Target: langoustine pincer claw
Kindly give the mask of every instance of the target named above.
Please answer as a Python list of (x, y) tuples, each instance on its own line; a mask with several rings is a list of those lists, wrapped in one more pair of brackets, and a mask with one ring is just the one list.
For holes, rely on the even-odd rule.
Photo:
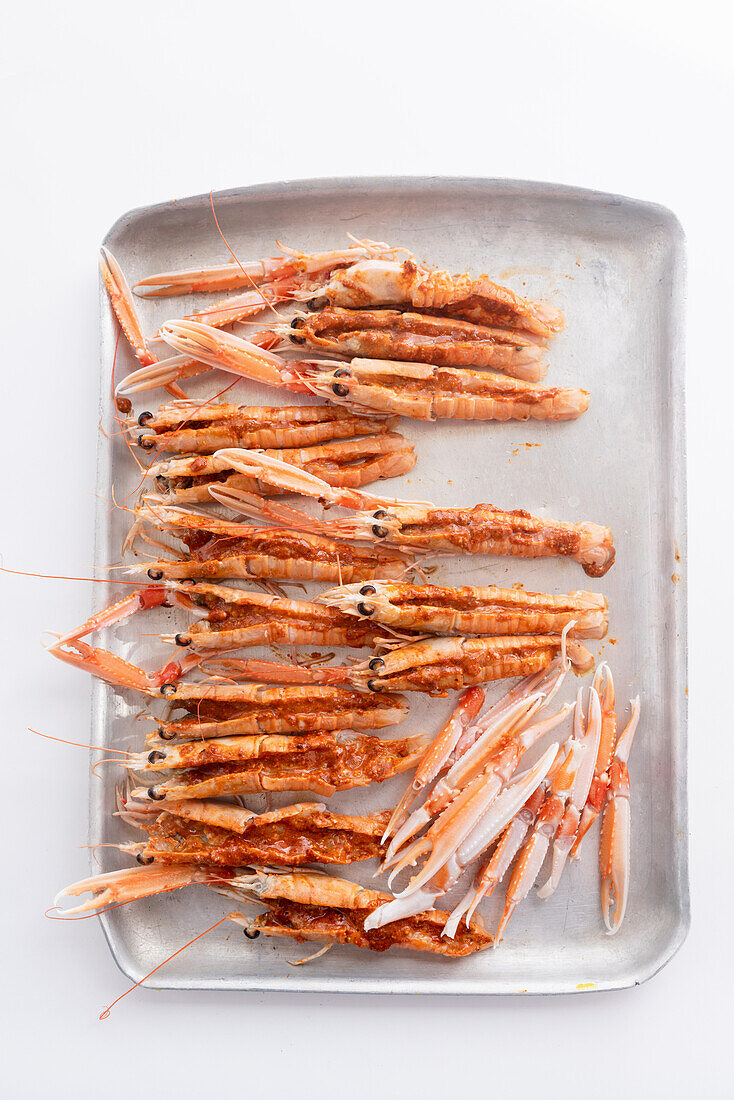
[(632, 712), (626, 727), (619, 736), (609, 771), (609, 782), (603, 819), (600, 851), (601, 891), (602, 913), (607, 932), (612, 935), (619, 931), (625, 916), (629, 893), (631, 833), (630, 784), (627, 763), (640, 716), (640, 700), (637, 696), (632, 703)]

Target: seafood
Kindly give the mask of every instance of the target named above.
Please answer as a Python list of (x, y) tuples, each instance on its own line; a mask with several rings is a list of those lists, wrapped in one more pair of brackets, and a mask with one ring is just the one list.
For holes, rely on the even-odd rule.
[(582, 710), (582, 689), (579, 690), (574, 718), (574, 738), (582, 755), (577, 771), (568, 790), (563, 813), (553, 844), (551, 872), (546, 882), (538, 891), (538, 897), (544, 899), (551, 896), (557, 888), (570, 851), (577, 835), (581, 812), (586, 802), (592, 781), (601, 733), (601, 708), (598, 694), (592, 686), (590, 693), (586, 729), (584, 733)]
[(559, 311), (546, 303), (532, 302), (493, 282), (485, 274), (475, 278), (465, 274), (452, 276), (449, 272), (421, 267), (411, 258), (404, 261), (372, 258), (362, 260), (342, 270), (336, 271), (319, 296), (308, 304), (316, 309), (329, 305), (353, 309), (362, 309), (380, 305), (409, 306), (422, 311), (438, 311), (445, 316), (458, 317), (474, 323), (528, 332), (543, 339), (552, 337), (563, 329), (563, 317)]
[[(409, 863), (414, 864), (419, 856), (427, 856), (419, 872), (411, 879), (405, 889), (369, 917), (367, 928), (382, 927), (406, 916), (432, 909), (436, 899), (454, 885), (468, 864), (498, 836), (545, 777), (557, 751), (557, 744), (552, 744), (533, 767), (511, 782), (518, 755), (506, 752), (465, 788), (436, 819), (422, 838), (414, 844), (398, 866), (396, 872)], [(450, 914), (445, 917), (445, 924), (450, 920)]]
[(134, 441), (144, 449), (186, 454), (209, 454), (224, 447), (267, 448), (301, 448), (366, 435), (375, 436), (389, 432), (395, 425), (395, 419), (361, 416), (331, 405), (268, 407), (196, 402), (190, 399), (163, 404), (154, 414), (146, 411), (127, 421), (126, 425)]
[(221, 265), (188, 269), (151, 275), (137, 282), (133, 289), (138, 296), (149, 298), (165, 297), (204, 291), (208, 292), (258, 286), (300, 276), (323, 278), (341, 266), (349, 266), (358, 260), (406, 251), (382, 243), (365, 240), (356, 242), (345, 249), (310, 254), (279, 246), (283, 255), (243, 262), (233, 259)]
[[(294, 465), (324, 479), (331, 486), (357, 488), (375, 480), (400, 476), (415, 466), (415, 449), (396, 432), (298, 449), (264, 450), (266, 456)], [(210, 502), (209, 485), (222, 485), (256, 493), (280, 493), (278, 489), (232, 470), (224, 459), (218, 454), (188, 456), (155, 463), (147, 471), (147, 477), (154, 480), (158, 491), (178, 502)]]
[(476, 554), (509, 555), (531, 558), (555, 556), (572, 556), (590, 577), (603, 576), (613, 564), (615, 553), (611, 529), (592, 522), (569, 523), (535, 517), (522, 510), (505, 511), (488, 504), (478, 504), (470, 508), (439, 508), (429, 503), (396, 501), (333, 487), (314, 475), (255, 451), (225, 449), (215, 453), (239, 472), (262, 480), (277, 488), (313, 497), (322, 502), (349, 508), (378, 506), (375, 511), (359, 511), (344, 519), (324, 521), (293, 508), (262, 500), (242, 490), (213, 486), (209, 490), (215, 500), (250, 516), (283, 522), (290, 527), (335, 537), (376, 540), (412, 550), (432, 550)]
[(145, 523), (171, 532), (182, 531), (179, 537), (187, 552), (184, 556), (143, 562), (129, 568), (129, 572), (135, 574), (146, 573), (151, 580), (172, 579), (201, 579), (206, 580), (268, 578), (279, 580), (345, 582), (382, 578), (401, 579), (412, 564), (412, 558), (399, 551), (384, 547), (362, 547), (309, 532), (288, 530), (281, 527), (259, 527), (228, 522), (214, 515), (161, 503), (155, 498), (148, 498), (137, 510), (137, 522), (129, 537), (128, 546)]
[(231, 920), (243, 927), (248, 938), (253, 939), (259, 935), (288, 937), (297, 941), (312, 940), (346, 944), (382, 951), (396, 946), (453, 957), (465, 956), (492, 945), (491, 936), (479, 922), (474, 922), (453, 940), (443, 939), (441, 930), (447, 914), (438, 912), (402, 920), (385, 929), (370, 931), (365, 929), (365, 920), (375, 909), (389, 900), (390, 895), (362, 887), (355, 883), (308, 870), (280, 872), (266, 868), (239, 869), (239, 873), (230, 869), (194, 865), (171, 866), (155, 865), (111, 872), (82, 880), (65, 888), (59, 896), (78, 896), (89, 892), (94, 896), (77, 906), (65, 909), (65, 916), (104, 910), (108, 907), (201, 883), (238, 902), (247, 901), (261, 903), (268, 911), (251, 919), (238, 911), (229, 914)]
[(376, 697), (371, 694), (331, 685), (304, 686), (289, 684), (285, 686), (269, 687), (263, 684), (239, 684), (205, 681), (196, 683), (181, 682), (163, 685), (159, 692), (166, 697), (169, 711), (185, 711), (185, 717), (161, 721), (155, 736), (165, 740), (195, 736), (200, 739), (229, 737), (233, 735), (267, 733), (302, 733), (316, 730), (377, 729), (400, 723), (407, 716), (408, 706), (399, 695), (392, 694)]
[(403, 846), (435, 817), (454, 804), (459, 796), (476, 781), (482, 790), (484, 781), (494, 784), (496, 776), (512, 775), (525, 751), (562, 722), (573, 707), (566, 705), (549, 717), (529, 726), (532, 717), (547, 704), (547, 698), (541, 692), (534, 692), (499, 709), (480, 735), (451, 761), (451, 757), (435, 771), (440, 772), (449, 764), (448, 770), (437, 781), (423, 804), (408, 815), (394, 834), (383, 861), (383, 868), (394, 868), (393, 876), (403, 867), (413, 862), (414, 853), (421, 851), (424, 841), (420, 838), (406, 850)]
[[(387, 360), (354, 359), (347, 363), (288, 360), (260, 345), (198, 322), (172, 320), (161, 326), (161, 337), (187, 359), (196, 359), (210, 368), (218, 368), (257, 382), (298, 393), (315, 394), (358, 411), (404, 416), (427, 420), (442, 418), (489, 420), (532, 419), (565, 420), (575, 418), (587, 409), (589, 401), (586, 391), (545, 386), (494, 373)], [(164, 377), (158, 367), (143, 367), (126, 378), (124, 393), (162, 384)], [(179, 377), (173, 370), (164, 376), (166, 381)]]
[[(100, 269), (113, 311), (132, 350), (139, 361), (146, 380), (142, 388), (148, 388), (152, 385), (164, 386), (174, 397), (185, 398), (185, 394), (177, 384), (178, 380), (205, 372), (208, 368), (187, 356), (175, 356), (161, 362), (151, 350), (142, 330), (142, 326), (127, 282), (119, 265), (110, 251), (102, 247), (100, 255)], [(247, 305), (240, 303), (238, 320), (260, 313), (268, 301), (282, 300), (282, 296), (257, 291), (254, 295), (250, 293)], [(140, 388), (136, 379), (130, 375), (118, 385), (118, 394), (122, 395), (136, 392)], [(251, 339), (261, 341), (265, 347), (272, 345), (273, 337), (268, 332), (259, 336), (253, 335)]]
[[(356, 411), (379, 413), (429, 421), (446, 418), (483, 421), (534, 420), (564, 421), (577, 418), (589, 408), (589, 395), (586, 390), (551, 386), (525, 381), (492, 372), (434, 366), (421, 363), (355, 358), (348, 363), (292, 362), (283, 369), (280, 383), (295, 391), (300, 384), (311, 393)], [(142, 367), (138, 374), (147, 373)]]
[[(477, 723), (472, 723), (484, 700), (485, 692), (475, 685), (464, 692), (448, 721), (431, 742), (416, 770), (413, 780), (394, 809), (384, 836), (386, 840), (402, 829), (401, 835), (391, 844), (385, 859), (390, 859), (405, 838), (413, 834), (429, 821), (435, 805), (432, 795), (413, 818), (413, 824), (403, 828), (408, 818), (408, 811), (420, 793), (443, 773), (457, 766), (447, 783), (441, 782), (434, 790), (440, 800), (454, 789), (452, 785), (463, 777), (466, 761), (458, 768), (459, 761), (469, 749), (473, 749), (467, 760), (472, 761), (481, 753), (491, 753), (504, 746), (514, 733), (518, 732), (538, 707), (522, 703), (531, 696), (542, 706), (548, 705), (565, 677), (566, 669), (563, 664), (525, 678), (493, 704)], [(475, 742), (481, 743), (474, 749)]]
[[(290, 323), (289, 338), (293, 343), (340, 356), (422, 363), (452, 367), (492, 367), (527, 381), (538, 382), (544, 375), (548, 367), (542, 362), (543, 350), (537, 343), (519, 333), (453, 319), (392, 310), (359, 310), (328, 307), (320, 312), (307, 315), (298, 314)], [(279, 325), (272, 330), (281, 333)]]
[[(268, 908), (268, 912), (251, 920), (239, 914), (230, 914), (230, 918), (241, 924), (250, 936), (259, 932), (267, 936), (285, 936), (299, 941), (312, 940), (346, 944), (382, 952), (396, 946), (452, 957), (463, 957), (490, 946), (493, 940), (481, 923), (475, 921), (450, 941), (440, 934), (447, 915), (439, 911), (406, 917), (385, 928), (371, 928), (369, 918), (376, 910), (391, 900), (390, 894), (365, 888), (349, 881), (309, 872), (279, 875), (260, 870), (251, 877), (245, 888)], [(232, 896), (230, 883), (219, 891)]]
[(572, 664), (580, 674), (594, 666), (591, 654), (578, 641), (565, 641), (561, 635), (525, 635), (481, 638), (445, 637), (390, 645), (390, 651), (358, 664), (312, 668), (266, 661), (229, 659), (219, 662), (207, 662), (210, 671), (235, 679), (267, 679), (274, 683), (327, 684), (348, 684), (375, 693), (390, 689), (424, 692), (433, 695), (446, 695), (448, 691), (521, 675), (526, 676), (549, 669), (565, 649)]
[(638, 725), (640, 713), (640, 700), (637, 696), (632, 702), (632, 713), (626, 726), (618, 738), (609, 772), (609, 780), (603, 818), (600, 850), (601, 898), (603, 919), (609, 935), (618, 932), (624, 919), (628, 902), (631, 834), (630, 784), (627, 764), (634, 736)]
[(562, 747), (560, 760), (554, 769), (547, 791), (535, 817), (530, 836), (520, 851), (508, 884), (504, 906), (495, 937), (496, 944), (501, 942), (508, 923), (517, 906), (527, 896), (539, 873), (549, 847), (563, 820), (565, 804), (575, 781), (583, 756), (583, 749), (578, 741), (572, 738)]
[(608, 605), (604, 595), (587, 592), (573, 592), (567, 595), (555, 596), (511, 588), (462, 586), (453, 588), (375, 581), (367, 585), (354, 584), (328, 590), (317, 597), (319, 602), (359, 618), (399, 628), (439, 634), (469, 633), (483, 635), (557, 633), (572, 621), (571, 633), (577, 637), (600, 638), (606, 634)]
[(135, 855), (139, 863), (189, 863), (236, 867), (254, 863), (293, 866), (316, 862), (327, 864), (348, 864), (381, 856), (383, 850), (380, 839), (390, 812), (358, 816), (330, 813), (323, 804), (300, 803), (258, 815), (237, 805), (205, 800), (181, 800), (160, 814), (148, 803), (126, 803), (125, 820), (145, 830), (149, 836), (145, 843), (122, 846), (125, 851)]
[(593, 686), (600, 698), (601, 714), (601, 732), (592, 781), (585, 805), (583, 808), (577, 832), (569, 857), (573, 860), (578, 859), (580, 846), (584, 836), (602, 810), (606, 793), (609, 785), (609, 770), (614, 750), (617, 730), (614, 683), (611, 671), (607, 663), (603, 662), (598, 665), (594, 679)]
[[(389, 739), (347, 731), (338, 733), (309, 733), (297, 738), (280, 735), (245, 736), (228, 739), (236, 744), (223, 747), (218, 740), (191, 742), (189, 749), (182, 745), (152, 750), (167, 753), (165, 764), (188, 760), (210, 761), (184, 770), (175, 769), (177, 775), (149, 786), (133, 789), (131, 798), (154, 801), (211, 798), (260, 792), (307, 791), (328, 798), (336, 792), (378, 783), (413, 768), (426, 748), (428, 740), (424, 735)], [(164, 767), (157, 755), (152, 763), (145, 752), (127, 759), (128, 765), (135, 770), (154, 771)], [(218, 754), (230, 756), (230, 761), (217, 762)]]

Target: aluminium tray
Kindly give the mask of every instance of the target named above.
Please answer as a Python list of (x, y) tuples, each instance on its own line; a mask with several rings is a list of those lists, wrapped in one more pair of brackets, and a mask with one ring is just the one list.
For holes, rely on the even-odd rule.
[[(417, 444), (418, 464), (408, 476), (385, 484), (385, 493), (461, 506), (486, 501), (570, 520), (593, 519), (613, 527), (617, 562), (604, 579), (590, 583), (575, 562), (479, 558), (442, 560), (437, 577), (444, 583), (520, 583), (537, 590), (562, 592), (585, 587), (605, 592), (612, 608), (610, 635), (591, 645), (613, 665), (622, 720), (629, 695), (642, 694), (643, 716), (632, 755), (632, 883), (627, 917), (619, 936), (607, 937), (601, 925), (596, 844), (590, 836), (582, 861), (568, 869), (556, 895), (544, 903), (531, 896), (516, 912), (503, 947), (459, 961), (394, 950), (382, 955), (338, 946), (309, 966), (294, 968), (288, 962), (309, 950), (278, 939), (250, 941), (225, 924), (167, 964), (152, 980), (154, 987), (409, 993), (556, 993), (630, 986), (648, 978), (668, 961), (683, 941), (688, 925), (686, 762), (685, 453), (683, 359), (684, 254), (682, 230), (672, 213), (658, 206), (585, 190), (517, 181), (431, 178), (290, 181), (223, 192), (214, 197), (220, 223), (239, 257), (272, 255), (274, 238), (307, 251), (344, 246), (347, 233), (403, 244), (425, 261), (455, 271), (489, 272), (522, 293), (550, 299), (564, 311), (568, 327), (550, 346), (548, 384), (577, 385), (592, 391), (591, 409), (580, 420), (564, 424), (437, 422), (403, 422), (400, 429)], [(132, 282), (147, 273), (226, 259), (206, 195), (134, 210), (121, 218), (104, 238)], [(227, 909), (228, 901), (196, 888), (114, 910), (100, 918), (114, 957), (125, 973), (136, 981)], [(107, 506), (113, 482), (117, 501), (135, 488), (138, 474), (120, 438), (99, 437), (96, 566), (115, 561), (130, 517)], [(95, 683), (92, 732), (96, 744), (127, 748), (141, 743), (140, 700)], [(115, 769), (108, 767), (105, 782), (91, 784), (90, 843), (130, 838), (128, 830), (113, 817)], [(101, 283), (101, 422), (111, 431), (110, 379), (117, 329)], [(334, 796), (331, 807), (359, 812), (391, 806), (406, 782), (402, 776), (381, 786)], [(114, 647), (136, 660), (153, 662), (153, 651), (135, 632), (160, 630), (174, 611), (117, 629)], [(411, 715), (398, 734), (441, 725), (452, 701), (411, 697)], [(200, 307), (202, 296), (140, 303), (146, 329)], [(301, 399), (242, 381), (224, 399), (256, 404), (289, 404)], [(186, 386), (192, 396), (212, 395), (221, 376), (209, 375)], [(122, 340), (117, 355), (117, 377), (136, 366)], [(337, 873), (371, 883), (372, 866), (358, 864)], [(135, 414), (166, 399), (162, 390), (136, 399)], [(118, 853), (102, 848), (102, 870), (122, 866)], [(259, 795), (248, 800), (255, 810), (265, 805)], [(496, 921), (496, 901), (484, 914)]]

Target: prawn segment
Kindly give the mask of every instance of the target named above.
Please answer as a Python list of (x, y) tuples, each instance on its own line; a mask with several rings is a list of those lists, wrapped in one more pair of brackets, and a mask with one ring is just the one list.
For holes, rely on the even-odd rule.
[(194, 645), (197, 650), (221, 650), (260, 645), (321, 646), (343, 646), (359, 649), (395, 641), (395, 633), (368, 621), (360, 621), (335, 609), (303, 600), (295, 600), (260, 592), (252, 592), (204, 582), (168, 582), (168, 587), (181, 590), (200, 611), (201, 617), (184, 631), (174, 635), (164, 635), (163, 640), (183, 646)]
[(229, 763), (214, 763), (178, 772), (174, 779), (165, 778), (152, 786), (133, 789), (131, 797), (145, 802), (176, 801), (183, 799), (206, 799), (250, 793), (304, 791), (327, 797), (339, 791), (368, 786), (409, 770), (415, 766), (426, 746), (427, 738), (422, 735), (388, 739), (348, 731), (343, 733), (311, 733), (298, 738), (272, 735), (238, 739), (240, 760)]
[[(260, 478), (283, 490), (297, 493), (352, 509), (378, 506), (376, 511), (353, 512), (349, 518), (325, 523), (307, 515), (291, 512), (281, 520), (305, 529), (336, 532), (355, 539), (369, 538), (415, 549), (481, 554), (498, 554), (528, 557), (571, 556), (580, 562), (588, 575), (601, 576), (610, 568), (615, 556), (611, 530), (594, 523), (567, 523), (535, 517), (524, 511), (505, 511), (488, 504), (478, 504), (471, 508), (440, 508), (422, 501), (400, 501), (332, 487), (321, 479), (287, 463), (263, 456), (262, 452), (228, 449), (215, 453), (243, 474)], [(272, 506), (259, 506), (246, 493), (210, 489), (214, 498), (236, 509), (238, 497), (242, 499), (246, 513), (276, 516)]]
[(339, 407), (326, 405), (277, 407), (208, 403), (187, 400), (167, 403), (159, 407), (156, 413), (144, 412), (135, 420), (128, 420), (127, 425), (132, 433), (136, 424), (145, 430), (137, 442), (146, 449), (188, 454), (209, 454), (221, 448), (300, 448), (365, 435), (376, 436), (390, 431), (395, 425), (395, 418), (369, 417), (357, 415)]
[(626, 727), (619, 736), (609, 772), (609, 781), (603, 819), (600, 852), (601, 890), (602, 912), (605, 925), (609, 934), (618, 932), (623, 922), (628, 901), (631, 835), (630, 784), (627, 762), (640, 717), (640, 702), (638, 696), (632, 703), (632, 712)]
[(230, 913), (230, 919), (243, 926), (250, 936), (259, 931), (266, 935), (346, 944), (381, 951), (394, 947), (413, 949), (451, 957), (466, 956), (491, 945), (491, 937), (479, 922), (473, 922), (454, 942), (442, 939), (441, 930), (447, 914), (439, 912), (410, 915), (384, 929), (368, 928), (368, 918), (376, 909), (390, 900), (390, 895), (361, 887), (354, 883), (313, 872), (275, 874), (259, 869), (251, 878), (241, 877), (232, 885), (228, 884), (218, 891), (237, 899), (239, 890), (264, 904), (269, 912), (253, 919), (248, 918), (239, 913)]
[(323, 278), (340, 266), (349, 265), (362, 258), (378, 255), (389, 255), (402, 250), (377, 242), (366, 241), (343, 249), (310, 254), (291, 250), (284, 250), (284, 255), (251, 261), (230, 260), (223, 264), (155, 274), (140, 280), (133, 288), (137, 295), (150, 298), (253, 287), (301, 275)]
[(418, 420), (459, 419), (486, 421), (566, 420), (578, 418), (589, 406), (589, 395), (585, 390), (546, 386), (490, 372), (387, 360), (381, 361), (356, 357), (350, 363), (334, 364), (323, 362), (291, 362), (284, 367), (283, 378), (290, 384), (301, 383), (316, 395), (358, 411), (404, 416)]
[[(327, 864), (348, 864), (380, 856), (382, 849), (380, 837), (388, 816), (385, 812), (363, 816), (352, 816), (328, 812), (323, 805), (304, 803), (260, 815), (215, 802), (193, 801), (172, 803), (170, 809), (144, 824), (149, 838), (141, 854), (142, 860), (166, 863), (192, 863), (235, 868), (255, 863), (292, 866), (316, 862)], [(238, 813), (247, 817), (231, 822), (237, 827), (229, 828), (229, 819)]]
[[(166, 740), (196, 736), (200, 741), (244, 734), (269, 733), (305, 733), (317, 730), (337, 730), (353, 727), (357, 729), (379, 729), (402, 722), (408, 713), (407, 705), (400, 695), (391, 694), (378, 697), (332, 685), (301, 686), (289, 684), (284, 686), (268, 687), (262, 684), (239, 684), (206, 681), (198, 683), (167, 684), (162, 691), (171, 710), (184, 710), (185, 717), (161, 721), (157, 736)], [(171, 754), (166, 754), (166, 767), (170, 766)]]
[[(524, 635), (518, 637), (506, 636), (483, 638), (443, 637), (409, 643), (370, 661), (366, 670), (357, 667), (352, 681), (373, 691), (390, 689), (438, 694), (500, 679), (518, 676), (527, 676), (548, 668), (561, 651), (563, 639), (558, 635)], [(586, 673), (593, 665), (593, 657), (580, 642), (566, 643), (569, 657), (577, 671)]]
[(548, 366), (542, 362), (543, 350), (536, 342), (516, 332), (474, 324), (456, 319), (389, 310), (359, 310), (329, 307), (315, 314), (296, 316), (285, 331), (293, 342), (306, 345), (324, 353), (348, 357), (428, 363), (434, 366), (498, 368), (517, 378), (536, 382), (544, 376)]
[(395, 627), (439, 634), (468, 633), (482, 635), (558, 633), (570, 622), (572, 634), (578, 637), (604, 637), (608, 623), (608, 603), (603, 595), (587, 592), (573, 592), (567, 595), (555, 596), (518, 589), (464, 586), (453, 588), (379, 581), (367, 586), (355, 584), (333, 589), (320, 594), (317, 600), (349, 614)]
[(412, 306), (418, 310), (435, 311), (479, 324), (524, 331), (545, 339), (561, 331), (564, 323), (561, 313), (547, 303), (532, 302), (493, 282), (485, 274), (475, 279), (468, 275), (452, 275), (445, 271), (429, 269), (419, 266), (412, 258), (402, 262), (380, 259), (362, 260), (336, 273), (323, 290), (323, 298), (333, 305), (354, 310), (377, 305)]
[[(415, 466), (415, 449), (397, 432), (379, 435), (299, 449), (263, 450), (263, 455), (299, 468), (320, 478), (332, 486), (348, 489), (357, 488), (374, 480), (400, 476)], [(215, 456), (194, 455), (155, 463), (147, 472), (147, 477), (154, 480), (159, 492), (181, 503), (209, 503), (209, 486), (239, 489), (252, 494), (278, 495), (284, 491), (257, 477), (238, 473), (223, 456), (227, 451), (218, 451)]]
[(302, 581), (349, 582), (375, 578), (401, 578), (412, 564), (412, 559), (399, 551), (386, 548), (358, 547), (349, 542), (335, 540), (306, 531), (295, 531), (277, 527), (257, 527), (225, 521), (214, 515), (159, 503), (149, 498), (137, 511), (139, 521), (169, 531), (181, 531), (179, 537), (188, 551), (188, 556), (141, 563), (131, 568), (132, 573), (146, 572), (151, 580), (190, 578), (205, 580), (267, 578)]

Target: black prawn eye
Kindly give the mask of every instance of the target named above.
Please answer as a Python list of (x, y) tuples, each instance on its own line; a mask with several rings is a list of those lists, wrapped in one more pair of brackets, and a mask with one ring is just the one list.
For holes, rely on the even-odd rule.
[(376, 588), (371, 585), (365, 585), (359, 589), (359, 593), (364, 596), (371, 595), (376, 593)]
[(376, 657), (369, 660), (368, 666), (372, 671), (376, 671), (380, 668), (385, 666), (385, 662), (381, 657)]
[(369, 607), (368, 605), (363, 602), (359, 602), (357, 605), (357, 609), (360, 614), (366, 616), (371, 616), (374, 612), (374, 608)]

